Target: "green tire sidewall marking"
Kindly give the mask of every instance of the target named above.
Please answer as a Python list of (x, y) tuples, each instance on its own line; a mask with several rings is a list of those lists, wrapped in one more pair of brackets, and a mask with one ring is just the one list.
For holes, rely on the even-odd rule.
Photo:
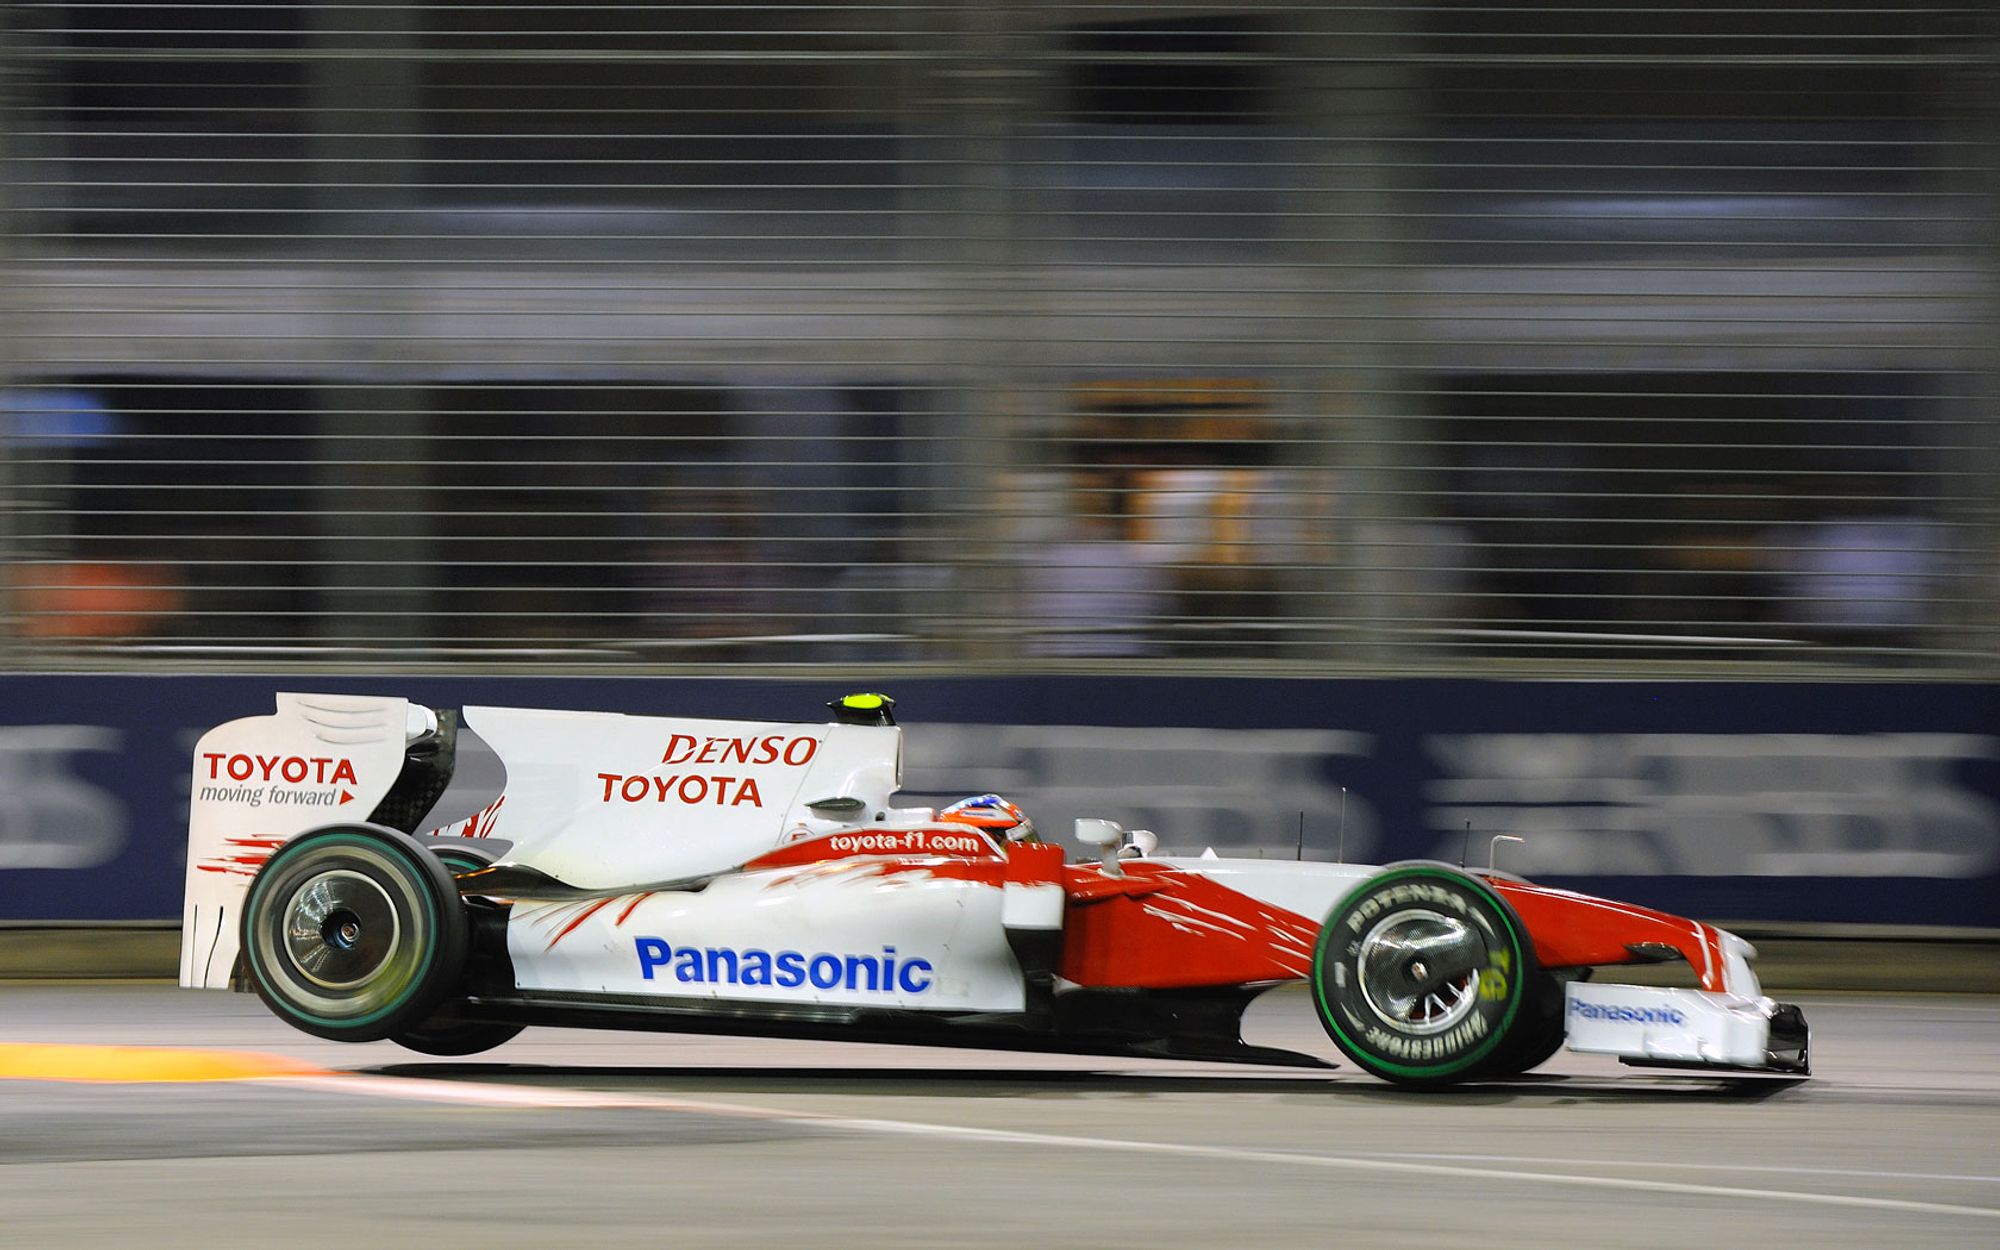
[[(425, 977), (421, 972), (413, 977), (408, 987), (391, 1002), (362, 1016), (329, 1018), (299, 1009), (274, 987), (271, 976), (260, 960), (256, 941), (244, 943), (246, 965), (270, 997), (286, 1004), (286, 1011), (321, 1027), (331, 1029), (359, 1029), (379, 1021), (405, 1005), (424, 983)], [(345, 832), (336, 831), (304, 836), (280, 849), (279, 855), (302, 854), (305, 850), (326, 846), (355, 846), (378, 851), (387, 848), (400, 855), (402, 849), (382, 839)], [(418, 891), (434, 949), (440, 931), (441, 919), (431, 892), (426, 883)], [(254, 915), (260, 898), (259, 887), (264, 884), (265, 875), (260, 873), (246, 900), (245, 915)]]
[(465, 872), (478, 871), (488, 866), (475, 856), (448, 849), (431, 852), (444, 865), (446, 870), (454, 875)]
[[(1496, 1027), (1467, 1055), (1437, 1065), (1421, 1066), (1402, 1064), (1375, 1056), (1368, 1048), (1357, 1043), (1341, 1025), (1337, 1015), (1325, 996), (1323, 968), (1336, 927), (1330, 921), (1323, 926), (1315, 946), (1312, 983), (1314, 1000), (1323, 1022), (1343, 1043), (1370, 1057), (1367, 1062), (1387, 1072), (1414, 1078), (1448, 1076), (1461, 1072), (1487, 1057), (1507, 1035), (1525, 996), (1525, 990), (1516, 990)], [(1404, 879), (1432, 879), (1463, 887), (1489, 904), (1514, 945), (1518, 963), (1526, 953), (1523, 937), (1514, 925), (1510, 909), (1496, 893), (1475, 878), (1426, 867), (1416, 867), (1386, 872), (1367, 879), (1361, 890)], [(1511, 980), (1514, 986), (1525, 986), (1525, 979), (1517, 976)]]

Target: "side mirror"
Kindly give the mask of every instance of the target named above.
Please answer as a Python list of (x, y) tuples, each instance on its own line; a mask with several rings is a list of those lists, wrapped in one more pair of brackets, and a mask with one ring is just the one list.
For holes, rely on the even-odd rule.
[(1074, 827), (1076, 840), (1086, 846), (1098, 849), (1115, 848), (1123, 843), (1125, 835), (1123, 827), (1114, 821), (1091, 818), (1077, 818)]
[(1159, 840), (1156, 834), (1151, 831), (1142, 829), (1130, 831), (1129, 840), (1119, 850), (1120, 858), (1149, 858), (1158, 850)]
[(1115, 821), (1092, 818), (1078, 818), (1075, 822), (1074, 835), (1078, 842), (1097, 850), (1106, 875), (1117, 876), (1124, 875), (1117, 861), (1118, 849), (1124, 840), (1125, 830)]

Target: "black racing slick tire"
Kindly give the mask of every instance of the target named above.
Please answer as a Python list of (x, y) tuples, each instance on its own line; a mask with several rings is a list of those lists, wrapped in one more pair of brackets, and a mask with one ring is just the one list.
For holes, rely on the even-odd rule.
[(1315, 1006), (1328, 1035), (1359, 1067), (1385, 1080), (1412, 1087), (1440, 1087), (1475, 1077), (1513, 1053), (1531, 983), (1539, 974), (1525, 929), (1504, 900), (1481, 880), (1444, 866), (1422, 864), (1391, 868), (1363, 883), (1332, 909), (1316, 943), (1312, 975)]
[(1478, 1075), (1499, 1077), (1524, 1074), (1548, 1061), (1562, 1048), (1566, 1040), (1565, 981), (1545, 971), (1538, 971), (1528, 977), (1524, 1000), (1519, 1017), (1506, 1042), (1481, 1065)]
[(434, 1018), (420, 1027), (397, 1033), (391, 1040), (408, 1049), (427, 1055), (443, 1057), (462, 1057), (481, 1053), (495, 1048), (511, 1040), (524, 1029), (521, 1025), (479, 1021), (456, 1021), (443, 1018)]
[(361, 1042), (392, 1037), (426, 1022), (457, 986), (467, 959), (468, 921), (449, 870), (408, 835), (374, 825), (331, 827), (303, 834), (278, 850), (250, 884), (242, 919), (241, 942), (250, 984), (274, 1013), (302, 1031), (328, 1039)]

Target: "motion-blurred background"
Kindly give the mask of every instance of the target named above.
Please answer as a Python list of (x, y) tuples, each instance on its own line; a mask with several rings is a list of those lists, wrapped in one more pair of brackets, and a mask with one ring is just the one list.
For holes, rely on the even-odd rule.
[(356, 656), (669, 666), (923, 659), (1004, 672), (1043, 655), (1306, 672), (1599, 665), (1884, 663), (1992, 671), (1994, 618), (1994, 16), (1985, 6), (1810, 2), (1771, 5), (497, 4), (12, 4), (6, 36), (6, 558), (20, 667)]
[(2000, 741), (1995, 432), (2000, 430), (2000, 18), (1991, 6), (1846, 0), (1579, 4), (885, 3), (40, 4), (0, 8), (0, 532), (8, 729), (0, 729), (0, 918), (39, 920), (176, 915), (186, 751), (200, 727), (268, 709), (273, 686), (339, 686), (433, 699), (804, 717), (857, 674), (905, 699), (915, 786), (1009, 789), (1055, 827), (1086, 802), (1161, 828), (1167, 843), (1355, 857), (1462, 853), (1462, 830), (1529, 834), (1514, 866), (1717, 917), (2000, 926)]

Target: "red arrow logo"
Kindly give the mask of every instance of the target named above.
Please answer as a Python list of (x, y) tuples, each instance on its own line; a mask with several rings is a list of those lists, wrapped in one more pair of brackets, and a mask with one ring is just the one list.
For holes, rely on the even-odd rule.
[(342, 789), (338, 803), (345, 804), (351, 801), (354, 797), (352, 793)]

